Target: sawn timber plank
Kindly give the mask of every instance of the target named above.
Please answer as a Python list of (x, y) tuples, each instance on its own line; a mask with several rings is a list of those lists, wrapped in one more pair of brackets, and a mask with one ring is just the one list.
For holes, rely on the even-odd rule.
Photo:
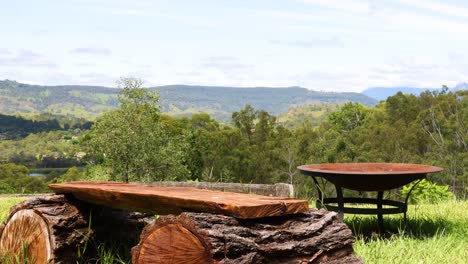
[(227, 215), (243, 219), (248, 219), (287, 215), (301, 213), (308, 211), (308, 201), (291, 198), (262, 196), (258, 195), (216, 191), (184, 187), (166, 187), (146, 186), (135, 184), (129, 184), (114, 182), (82, 182), (84, 181), (58, 184), (50, 184), (49, 186), (56, 194), (72, 194), (75, 198), (89, 203), (102, 205), (114, 208), (128, 210), (146, 212), (160, 214), (178, 214), (182, 212), (202, 212)]

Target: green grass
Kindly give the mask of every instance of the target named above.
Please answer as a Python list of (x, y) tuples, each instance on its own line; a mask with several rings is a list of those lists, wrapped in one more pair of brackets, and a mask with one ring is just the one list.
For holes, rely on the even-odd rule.
[(345, 221), (353, 231), (357, 238), (354, 248), (357, 255), (361, 257), (366, 263), (441, 263), (468, 263), (468, 201), (452, 201), (435, 204), (411, 205), (408, 210), (408, 222), (405, 226), (401, 215), (384, 216), (384, 223), (385, 227), (382, 233), (378, 232), (376, 217), (351, 215), (345, 215)]
[(3, 222), (5, 219), (9, 214), (10, 208), (14, 205), (28, 198), (26, 197), (0, 197), (0, 222)]
[[(345, 222), (353, 231), (357, 238), (354, 248), (357, 255), (361, 257), (365, 263), (428, 263), (447, 264), (468, 263), (468, 201), (453, 201), (436, 204), (410, 205), (408, 212), (408, 222), (405, 227), (401, 215), (384, 216), (385, 232), (378, 233), (376, 217), (368, 216), (345, 215)], [(117, 253), (123, 251), (118, 244), (114, 245), (95, 245), (91, 242), (90, 246), (95, 247), (98, 254), (97, 263), (130, 263), (130, 255), (119, 257)], [(9, 208), (15, 204), (25, 199), (24, 197), (14, 198), (0, 197), (0, 220), (2, 221), (8, 216)]]

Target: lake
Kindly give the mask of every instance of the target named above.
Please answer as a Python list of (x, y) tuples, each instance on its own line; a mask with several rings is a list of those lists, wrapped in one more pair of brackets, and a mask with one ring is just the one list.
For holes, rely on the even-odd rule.
[(39, 176), (45, 176), (48, 174), (40, 173), (30, 173), (29, 176), (34, 176), (32, 177)]

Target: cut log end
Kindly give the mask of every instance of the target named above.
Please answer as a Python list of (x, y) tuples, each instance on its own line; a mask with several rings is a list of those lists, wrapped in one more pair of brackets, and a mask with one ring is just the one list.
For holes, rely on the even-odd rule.
[[(51, 258), (51, 248), (52, 242), (49, 233), (50, 233), (46, 222), (38, 213), (31, 209), (27, 209), (23, 210), (20, 210), (14, 213), (7, 222), (0, 237), (0, 254), (12, 259), (16, 256), (24, 257), (24, 253), (28, 259), (33, 261), (33, 263), (47, 263)], [(21, 261), (25, 261), (22, 258)]]
[[(150, 236), (148, 236), (140, 248), (140, 252), (137, 263), (153, 263), (157, 264), (170, 263), (178, 264), (191, 263), (210, 263), (210, 258), (201, 242), (189, 230), (178, 224), (171, 224), (155, 230)], [(160, 243), (161, 239), (164, 241), (168, 241), (168, 243)], [(180, 254), (174, 255), (173, 252), (180, 252)]]
[(165, 263), (184, 264), (186, 263), (191, 264), (204, 263), (208, 264), (213, 263), (210, 251), (210, 247), (206, 244), (204, 239), (191, 223), (183, 221), (178, 221), (177, 217), (169, 216), (154, 224), (147, 226), (144, 230), (141, 236), (141, 243), (132, 249), (133, 254), (132, 259), (132, 263), (150, 263), (161, 264)]

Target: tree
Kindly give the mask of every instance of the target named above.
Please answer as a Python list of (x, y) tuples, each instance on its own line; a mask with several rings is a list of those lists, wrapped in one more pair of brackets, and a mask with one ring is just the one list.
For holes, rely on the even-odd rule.
[(159, 96), (154, 92), (142, 87), (142, 80), (131, 78), (122, 78), (119, 83), (122, 90), (119, 96), (120, 106), (117, 110), (111, 111), (102, 115), (93, 126), (88, 137), (87, 145), (97, 161), (103, 162), (110, 167), (113, 180), (121, 180), (125, 182), (184, 179), (188, 173), (186, 166), (184, 165), (186, 144), (184, 135), (174, 135), (169, 132), (167, 127), (161, 120), (161, 115), (159, 105)]
[(386, 110), (389, 115), (390, 120), (394, 123), (397, 121), (402, 121), (406, 123), (410, 123), (416, 119), (418, 114), (421, 111), (420, 104), (418, 101), (418, 97), (412, 94), (403, 94), (402, 92), (398, 92), (396, 95), (388, 97), (386, 101)]
[(47, 187), (42, 179), (35, 177), (29, 176), (29, 169), (23, 165), (19, 165), (11, 163), (6, 164), (0, 164), (0, 193), (38, 193), (46, 191)]
[(298, 162), (300, 158), (297, 152), (299, 148), (297, 139), (293, 137), (289, 138), (285, 138), (281, 143), (281, 148), (278, 150), (280, 151), (279, 155), (283, 162), (285, 162), (286, 166), (285, 170), (281, 172), (289, 177), (289, 182), (292, 186), (294, 178), (294, 176), (298, 173), (297, 166), (302, 165), (298, 163)]
[(252, 136), (255, 124), (254, 123), (255, 120), (257, 116), (257, 112), (255, 110), (252, 106), (247, 104), (244, 109), (243, 109), (238, 112), (234, 112), (232, 115), (232, 119), (235, 126), (237, 128), (241, 131), (242, 134), (246, 135), (250, 143), (252, 142)]
[(262, 111), (257, 111), (256, 117), (257, 115), (258, 120), (255, 125), (254, 137), (257, 144), (262, 144), (269, 140), (272, 134), (276, 124), (276, 117), (270, 115), (268, 112), (261, 110)]
[(68, 182), (77, 181), (81, 179), (82, 175), (79, 169), (75, 166), (69, 168), (66, 173), (52, 180), (53, 183), (61, 183)]
[(358, 103), (354, 103), (350, 102), (345, 104), (341, 109), (330, 114), (329, 119), (330, 123), (334, 124), (340, 130), (345, 131), (349, 131), (363, 125), (370, 111), (364, 106)]
[(433, 98), (425, 101), (433, 101), (426, 109), (419, 114), (419, 121), (421, 126), (424, 131), (431, 138), (431, 149), (434, 149), (426, 155), (444, 167), (450, 178), (450, 184), (452, 192), (462, 192), (466, 193), (466, 183), (468, 179), (468, 173), (466, 169), (468, 166), (468, 128), (466, 124), (468, 123), (468, 102), (467, 91), (460, 91), (456, 93), (447, 92), (446, 89), (441, 92), (425, 93), (426, 98)]

